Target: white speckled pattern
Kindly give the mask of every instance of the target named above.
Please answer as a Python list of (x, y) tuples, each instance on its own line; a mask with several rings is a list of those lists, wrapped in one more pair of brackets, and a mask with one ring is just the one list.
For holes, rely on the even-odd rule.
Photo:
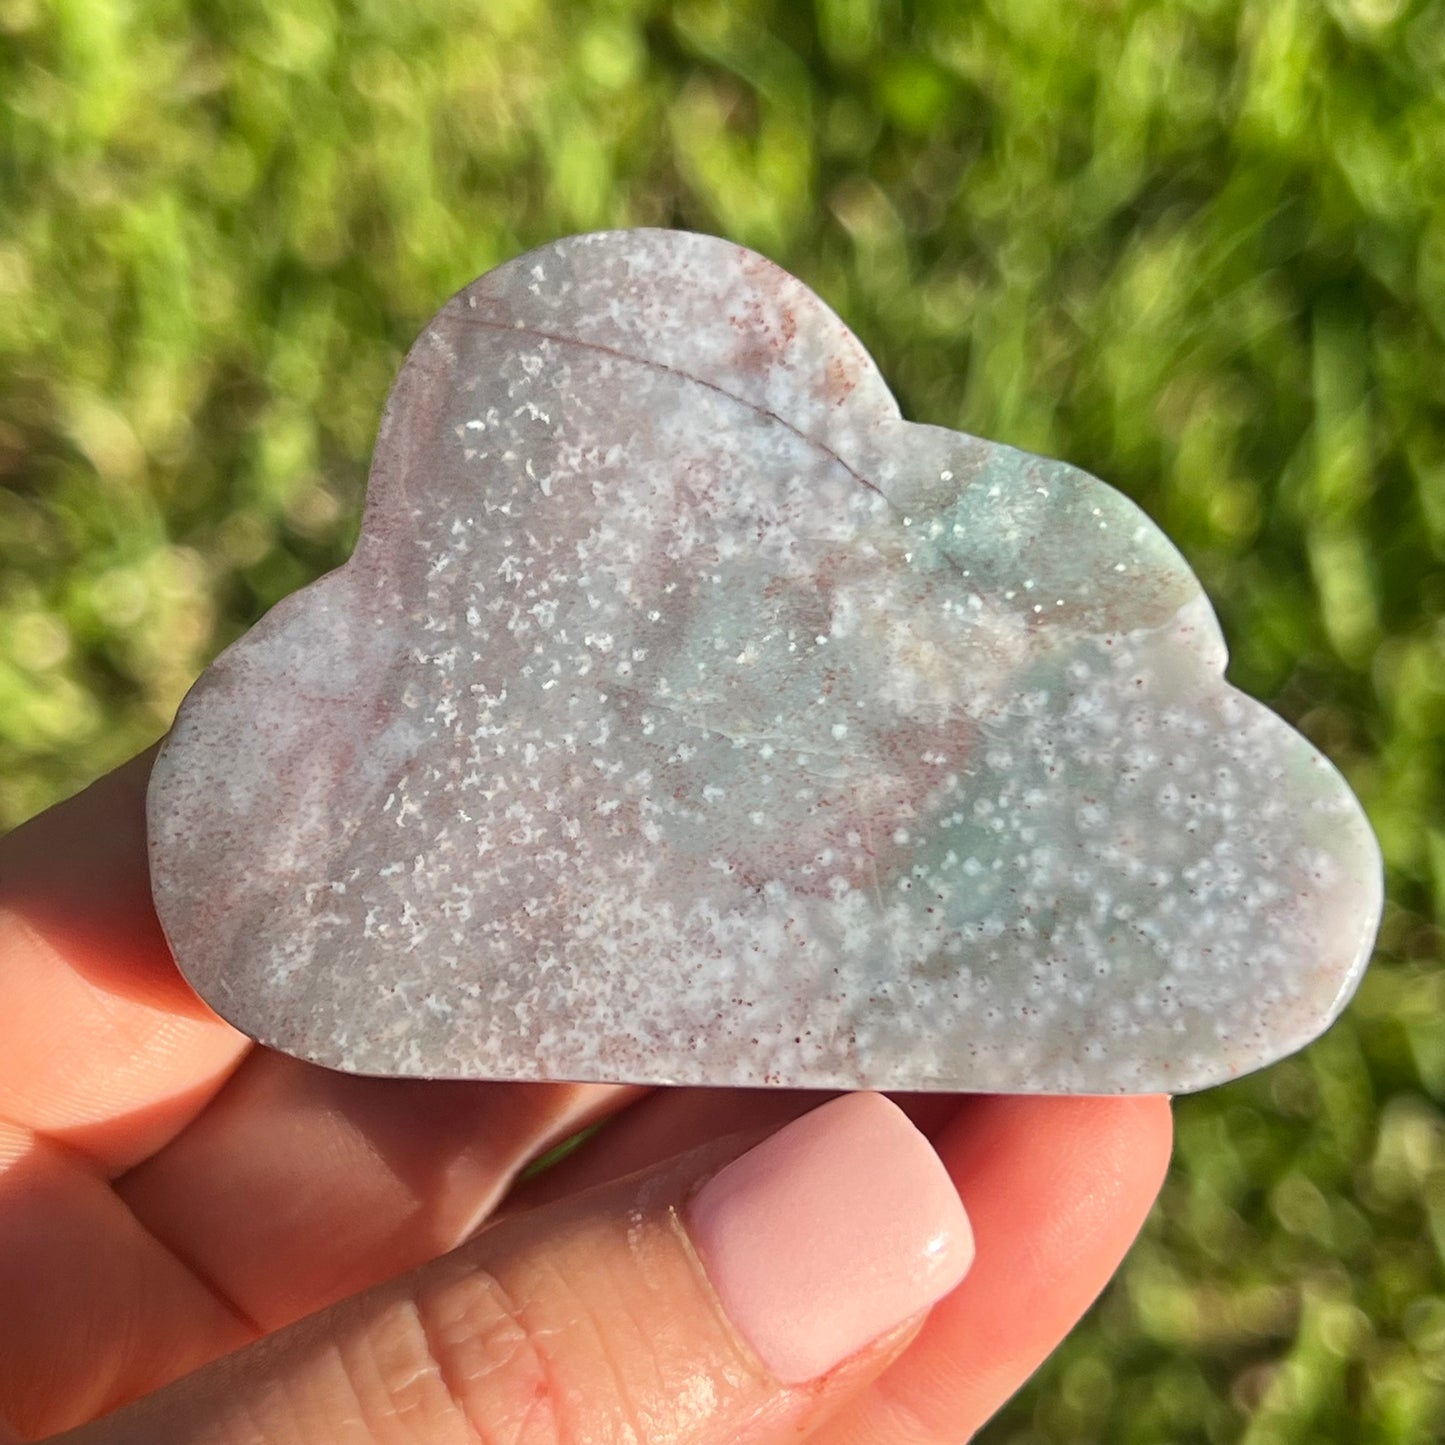
[(1197, 582), (1167, 540), (1129, 500), (1071, 466), (904, 420), (857, 339), (801, 284), (752, 252), (702, 236), (641, 230), (568, 238), (500, 267), (451, 300), (414, 346), (391, 396), (377, 445), (361, 541), (347, 565), (280, 604), (196, 683), (156, 764), (149, 802), (154, 897), (180, 967), (215, 1009), (267, 1044), (343, 1070), (413, 1076), (1094, 1093), (1195, 1090), (1276, 1059), (1320, 1033), (1356, 987), (1382, 903), (1378, 851), (1359, 807), (1333, 768), (1276, 716), (1223, 683), (1224, 644)]

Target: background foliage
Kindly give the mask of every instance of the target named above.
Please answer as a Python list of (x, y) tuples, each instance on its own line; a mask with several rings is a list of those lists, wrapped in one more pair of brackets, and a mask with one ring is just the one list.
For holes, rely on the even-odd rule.
[(1342, 765), (1367, 804), (1388, 858), (1391, 901), (1378, 962), (1344, 1022), (1301, 1058), (1179, 1106), (1179, 1163), (1147, 1235), (1090, 1321), (987, 1435), (992, 1442), (1421, 1442), (1445, 1435), (1445, 999), (1434, 914), (1445, 886), (1445, 651), (1445, 8), (1409, 0), (993, 0), (598, 0), (192, 0), (0, 0), (0, 826), (14, 824), (154, 738), (201, 665), (270, 604), (347, 553), (378, 409), (404, 347), (445, 296), (482, 270), (559, 232), (658, 222), (723, 233), (768, 253), (821, 291), (873, 348), (910, 414), (1079, 462), (1130, 492), (1181, 544), (1217, 601), (1234, 648), (1233, 679), (1272, 702)]

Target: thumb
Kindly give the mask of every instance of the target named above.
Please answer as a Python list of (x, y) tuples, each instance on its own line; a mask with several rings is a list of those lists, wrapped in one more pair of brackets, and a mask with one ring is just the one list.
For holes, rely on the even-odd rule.
[(819, 1107), (739, 1156), (724, 1142), (592, 1191), (501, 1221), (448, 1257), (312, 1317), (64, 1438), (71, 1445), (309, 1445), (319, 1439), (353, 1445), (469, 1445), (498, 1441), (545, 1445), (627, 1439), (642, 1445), (723, 1445), (797, 1437), (877, 1375), (911, 1337), (927, 1308), (959, 1282), (972, 1260), (972, 1235), (954, 1186), (926, 1138), (881, 1094), (850, 1094)]

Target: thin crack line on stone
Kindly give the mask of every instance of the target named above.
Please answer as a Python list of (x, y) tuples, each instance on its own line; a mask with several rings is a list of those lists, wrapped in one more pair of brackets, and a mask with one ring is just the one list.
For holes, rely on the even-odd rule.
[(662, 362), (603, 344), (527, 326), (490, 321), (471, 312), (458, 310), (442, 313), (453, 320), (500, 333), (528, 336), (598, 353), (672, 375), (710, 390), (776, 422), (830, 458), (865, 488), (880, 496), (889, 507), (896, 512), (896, 506), (878, 486), (853, 468), (827, 444), (805, 432), (782, 416), (715, 383)]
[[(782, 416), (715, 383), (667, 364), (602, 344), (537, 328), (488, 320), (471, 310), (445, 310), (441, 314), (459, 322), (498, 333), (523, 335), (601, 354), (677, 377), (707, 389), (775, 422), (832, 460), (863, 487), (879, 496), (896, 519), (903, 520), (905, 513), (883, 490), (852, 467), (826, 443), (802, 430)], [(947, 565), (962, 578), (967, 575), (960, 562), (944, 549), (940, 554)], [(982, 601), (982, 595), (970, 584), (968, 592)], [(899, 415), (895, 420), (905, 422)]]
[[(782, 416), (715, 383), (667, 364), (599, 343), (538, 328), (489, 320), (470, 310), (445, 310), (442, 315), (466, 324), (498, 333), (523, 335), (609, 356), (615, 359), (671, 375), (709, 390), (775, 422), (832, 460), (864, 488), (879, 496), (895, 518), (904, 519), (904, 511), (883, 490), (852, 467), (826, 443), (802, 430)], [(946, 549), (940, 553), (946, 565), (961, 577), (968, 575), (960, 562)], [(969, 594), (982, 599), (982, 594), (973, 586), (968, 587)], [(900, 416), (892, 419), (902, 422), (906, 420)]]

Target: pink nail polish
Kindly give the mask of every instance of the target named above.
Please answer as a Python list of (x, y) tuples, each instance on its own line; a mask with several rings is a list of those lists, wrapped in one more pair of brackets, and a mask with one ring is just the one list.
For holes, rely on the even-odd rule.
[(973, 1234), (955, 1187), (929, 1142), (896, 1106), (878, 1093), (853, 1093), (837, 1098), (794, 1121), (718, 1172), (696, 1195), (688, 1212), (690, 1234), (727, 1315), (766, 1366), (784, 1383), (797, 1384), (821, 1375), (889, 1330), (929, 1307), (958, 1284), (973, 1261)]

